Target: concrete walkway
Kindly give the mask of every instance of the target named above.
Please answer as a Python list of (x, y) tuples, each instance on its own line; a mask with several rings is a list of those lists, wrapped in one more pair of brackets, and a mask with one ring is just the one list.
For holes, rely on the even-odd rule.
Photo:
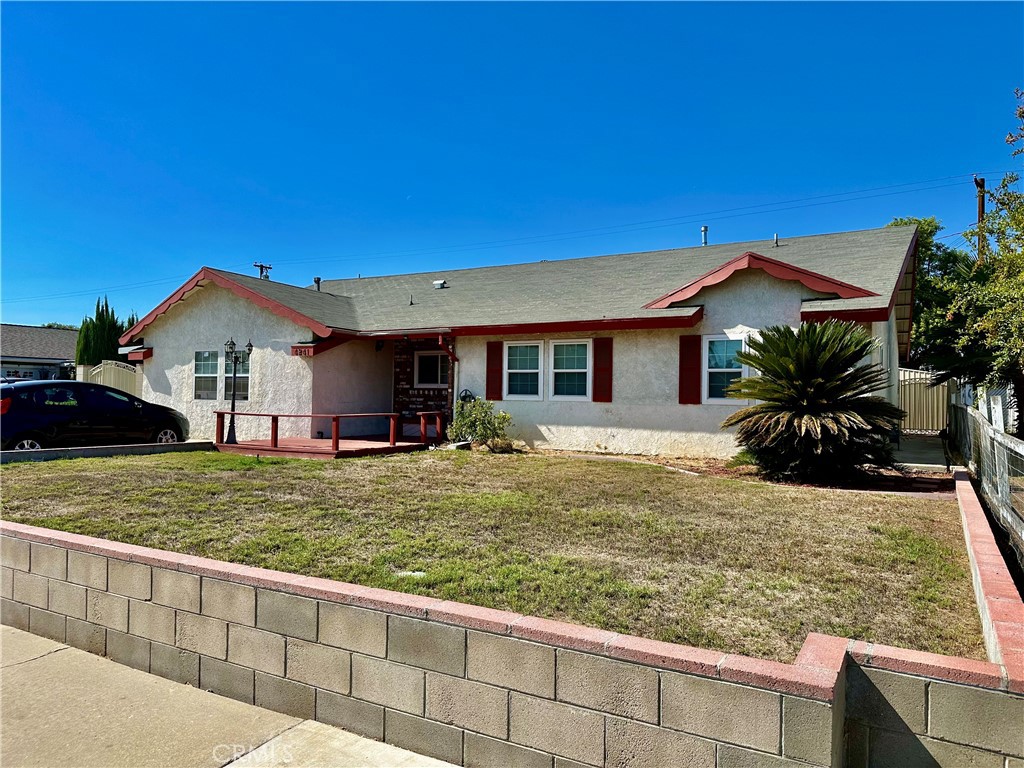
[(357, 736), (323, 724), (275, 713), (160, 678), (4, 625), (0, 634), (0, 748), (4, 768), (43, 766), (162, 768), (173, 766), (326, 768), (447, 768), (449, 764)]
[(946, 472), (946, 459), (941, 439), (937, 436), (925, 435), (904, 435), (901, 440), (899, 448), (894, 452), (898, 462), (914, 469)]

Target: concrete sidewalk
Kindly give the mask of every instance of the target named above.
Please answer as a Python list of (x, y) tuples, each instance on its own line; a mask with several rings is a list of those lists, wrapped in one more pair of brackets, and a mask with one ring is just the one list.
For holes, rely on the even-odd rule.
[(5, 626), (0, 633), (0, 749), (4, 768), (28, 766), (126, 767), (231, 766), (235, 768), (313, 768), (447, 768), (449, 764), (357, 736), (323, 724), (279, 714), (147, 674), (68, 646)]

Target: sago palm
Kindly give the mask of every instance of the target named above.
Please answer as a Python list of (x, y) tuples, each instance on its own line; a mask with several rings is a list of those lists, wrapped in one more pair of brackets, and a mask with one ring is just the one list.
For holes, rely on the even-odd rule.
[(868, 465), (882, 467), (895, 464), (888, 438), (903, 416), (903, 411), (875, 393), (888, 386), (887, 373), (878, 366), (864, 363), (877, 342), (860, 324), (832, 320), (822, 323), (803, 323), (797, 331), (783, 325), (764, 328), (759, 338), (750, 338), (747, 350), (737, 354), (738, 361), (758, 371), (758, 375), (737, 380), (727, 389), (730, 397), (759, 401), (734, 413), (723, 422), (723, 427), (738, 426), (737, 439), (768, 476), (812, 480), (835, 477)]

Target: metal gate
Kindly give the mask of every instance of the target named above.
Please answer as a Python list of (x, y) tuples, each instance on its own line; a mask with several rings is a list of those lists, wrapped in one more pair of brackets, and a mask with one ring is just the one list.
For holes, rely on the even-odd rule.
[(936, 433), (947, 426), (948, 385), (944, 383), (935, 387), (928, 387), (936, 372), (899, 368), (899, 379), (900, 406), (906, 413), (901, 426), (902, 431), (908, 433)]
[(91, 383), (103, 384), (137, 396), (139, 395), (138, 379), (136, 373), (136, 367), (119, 361), (104, 360), (89, 371), (86, 375), (85, 380)]

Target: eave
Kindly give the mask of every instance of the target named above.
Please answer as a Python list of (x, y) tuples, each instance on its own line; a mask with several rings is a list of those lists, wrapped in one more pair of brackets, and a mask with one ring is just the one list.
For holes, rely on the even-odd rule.
[(823, 293), (832, 293), (842, 298), (856, 298), (878, 296), (874, 292), (839, 280), (752, 252), (747, 252), (704, 274), (680, 288), (665, 295), (646, 305), (645, 309), (667, 309), (680, 302), (688, 300), (705, 288), (721, 283), (737, 272), (748, 269), (759, 269), (778, 279), (799, 282), (809, 289)]
[(119, 339), (120, 344), (127, 344), (135, 337), (173, 306), (184, 299), (190, 292), (209, 284), (214, 284), (275, 314), (307, 328), (315, 335), (321, 337), (328, 337), (334, 334), (333, 329), (285, 305), (268, 298), (204, 266), (185, 283), (123, 335)]

